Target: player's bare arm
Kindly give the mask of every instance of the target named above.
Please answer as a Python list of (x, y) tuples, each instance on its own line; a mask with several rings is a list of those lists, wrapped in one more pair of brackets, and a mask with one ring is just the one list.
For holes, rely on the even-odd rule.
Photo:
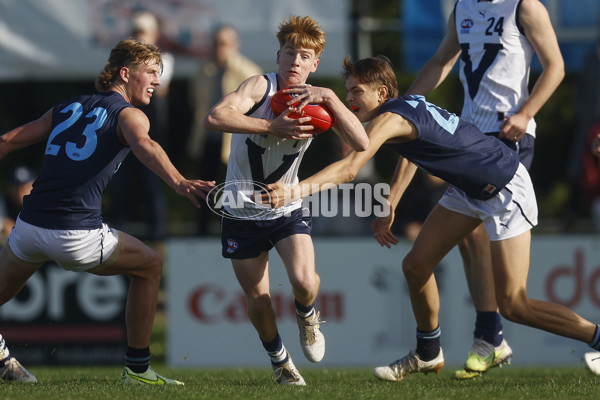
[(269, 134), (283, 138), (300, 139), (307, 139), (312, 137), (309, 131), (311, 128), (301, 124), (310, 121), (309, 117), (294, 119), (287, 117), (293, 110), (287, 110), (273, 120), (255, 118), (245, 115), (255, 105), (261, 101), (267, 89), (267, 80), (261, 75), (249, 78), (239, 86), (237, 90), (223, 97), (209, 112), (204, 120), (204, 129), (218, 131), (251, 134)]
[(363, 151), (367, 148), (369, 141), (363, 126), (356, 117), (337, 96), (334, 91), (328, 88), (305, 85), (294, 85), (283, 91), (289, 93), (293, 93), (300, 103), (295, 109), (300, 110), (309, 103), (316, 103), (323, 104), (329, 108), (335, 117), (332, 128), (336, 134), (355, 151)]
[(215, 185), (214, 181), (209, 182), (200, 180), (189, 180), (183, 177), (171, 162), (166, 153), (158, 143), (151, 139), (148, 134), (149, 128), (149, 121), (145, 114), (140, 110), (136, 108), (126, 108), (121, 113), (119, 117), (119, 132), (124, 143), (130, 146), (133, 153), (143, 164), (156, 174), (181, 196), (186, 197), (197, 207), (200, 207), (197, 197), (205, 199), (207, 194)]
[(500, 137), (512, 140), (519, 141), (525, 133), (528, 123), (538, 112), (554, 92), (564, 77), (565, 73), (563, 60), (555, 33), (547, 10), (539, 0), (523, 0), (520, 9), (520, 22), (528, 39), (535, 51), (543, 68), (542, 72), (534, 85), (529, 97), (517, 114), (507, 117), (500, 126)]
[(0, 159), (1, 159), (12, 151), (20, 149), (47, 139), (50, 133), (52, 120), (52, 109), (46, 112), (38, 119), (30, 122), (14, 129), (0, 136)]
[(260, 202), (264, 204), (269, 204), (273, 207), (277, 208), (317, 192), (332, 188), (342, 183), (352, 181), (360, 170), (376, 153), (382, 145), (388, 141), (406, 141), (416, 138), (416, 129), (399, 115), (391, 113), (383, 113), (371, 121), (366, 129), (369, 139), (369, 145), (366, 150), (359, 152), (352, 151), (343, 159), (328, 166), (312, 176), (291, 187), (276, 183), (268, 186), (267, 192), (262, 194)]
[(451, 13), (448, 22), (448, 30), (440, 45), (432, 57), (426, 62), (405, 94), (416, 94), (425, 95), (429, 93), (439, 86), (446, 78), (456, 63), (461, 51), (456, 30), (454, 18), (454, 13)]

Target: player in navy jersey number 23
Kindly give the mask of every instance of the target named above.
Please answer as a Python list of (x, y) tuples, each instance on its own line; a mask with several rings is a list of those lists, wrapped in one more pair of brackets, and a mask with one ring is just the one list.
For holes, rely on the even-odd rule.
[(197, 208), (215, 183), (186, 179), (177, 171), (160, 145), (149, 137), (149, 121), (143, 112), (135, 107), (149, 104), (155, 88), (160, 85), (161, 55), (156, 46), (134, 40), (123, 40), (112, 49), (107, 63), (95, 82), (98, 93), (80, 96), (60, 103), (35, 120), (0, 136), (0, 159), (12, 151), (46, 140), (43, 165), (30, 194), (25, 197), (22, 211), (0, 255), (0, 305), (12, 299), (45, 261), (52, 260), (66, 270), (81, 271), (104, 276), (121, 274), (131, 278), (126, 307), (127, 347), (122, 383), (161, 384), (184, 384), (155, 373), (150, 366), (150, 340), (163, 264), (161, 257), (138, 239), (109, 227), (102, 220), (101, 205), (104, 189), (130, 150), (147, 167), (159, 176), (180, 195), (187, 197)]

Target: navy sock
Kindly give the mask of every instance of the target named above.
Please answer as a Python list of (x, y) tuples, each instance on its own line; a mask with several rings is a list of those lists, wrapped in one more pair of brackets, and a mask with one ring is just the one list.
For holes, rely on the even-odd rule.
[(307, 306), (304, 305), (300, 303), (295, 299), (294, 301), (295, 303), (296, 312), (300, 317), (305, 318), (309, 317), (313, 312), (314, 308), (312, 304)]
[(430, 361), (434, 359), (439, 353), (441, 347), (440, 344), (441, 330), (439, 326), (437, 328), (431, 331), (421, 331), (417, 329), (417, 343), (416, 352), (419, 356), (422, 361)]
[(596, 327), (594, 335), (592, 340), (589, 344), (589, 346), (598, 351), (600, 351), (600, 325), (596, 325)]
[(489, 311), (476, 311), (476, 318), (474, 336), (476, 338), (481, 339), (495, 346), (499, 346), (503, 340), (501, 316), (497, 312)]
[(149, 347), (139, 349), (128, 347), (125, 355), (126, 366), (130, 368), (134, 372), (138, 373), (142, 373), (146, 371), (149, 367), (150, 361), (151, 356)]
[(288, 356), (287, 351), (283, 345), (282, 340), (278, 332), (276, 336), (273, 340), (266, 342), (261, 339), (262, 344), (269, 356), (271, 360), (272, 365), (278, 366), (284, 364), (288, 361)]

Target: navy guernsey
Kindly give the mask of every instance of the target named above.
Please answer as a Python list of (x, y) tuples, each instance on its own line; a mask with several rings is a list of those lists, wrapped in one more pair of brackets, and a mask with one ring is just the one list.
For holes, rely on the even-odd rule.
[(120, 112), (127, 107), (133, 107), (120, 94), (111, 91), (89, 95), (84, 95), (63, 102), (55, 106), (52, 113), (52, 130), (47, 142), (42, 168), (30, 194), (26, 196), (20, 217), (23, 221), (42, 228), (68, 230), (96, 229), (102, 226), (101, 207), (103, 192), (121, 163), (131, 149), (118, 141), (117, 126)]
[(389, 112), (395, 113), (405, 118), (415, 126), (418, 133), (417, 139), (409, 142), (387, 144), (394, 150), (427, 172), (440, 178), (462, 190), (471, 198), (485, 200), (495, 196), (513, 177), (519, 165), (519, 155), (495, 137), (485, 135), (472, 124), (462, 121), (458, 116), (427, 102), (423, 96), (402, 96), (389, 100), (380, 107), (378, 114)]

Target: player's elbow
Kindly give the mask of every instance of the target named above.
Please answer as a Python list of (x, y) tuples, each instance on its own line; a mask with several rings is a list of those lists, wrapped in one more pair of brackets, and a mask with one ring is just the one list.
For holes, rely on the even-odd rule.
[(341, 174), (343, 182), (350, 182), (354, 180), (358, 174), (359, 170), (359, 168), (358, 168), (353, 165), (348, 165), (342, 170), (342, 174)]
[(564, 62), (562, 63), (560, 63), (557, 73), (559, 82), (560, 82), (564, 79), (565, 75), (565, 69)]
[(564, 62), (561, 57), (561, 59), (556, 59), (551, 62), (544, 68), (544, 72), (549, 76), (550, 81), (554, 81), (557, 87), (563, 80), (566, 75)]
[(369, 140), (367, 136), (366, 135), (362, 138), (361, 138), (358, 140), (357, 141), (353, 147), (354, 150), (358, 152), (360, 152), (364, 151), (368, 148), (369, 144)]
[(217, 119), (214, 111), (210, 111), (206, 116), (203, 121), (203, 125), (206, 130), (216, 130), (217, 126)]
[(227, 107), (216, 106), (211, 109), (207, 114), (203, 121), (203, 125), (206, 130), (221, 131), (225, 122), (231, 119), (231, 109)]

